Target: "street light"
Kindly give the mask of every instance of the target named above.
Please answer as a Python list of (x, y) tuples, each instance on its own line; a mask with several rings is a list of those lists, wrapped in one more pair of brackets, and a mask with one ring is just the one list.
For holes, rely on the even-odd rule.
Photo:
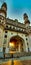
[(14, 43), (12, 42), (10, 42), (9, 45), (10, 47), (14, 47)]

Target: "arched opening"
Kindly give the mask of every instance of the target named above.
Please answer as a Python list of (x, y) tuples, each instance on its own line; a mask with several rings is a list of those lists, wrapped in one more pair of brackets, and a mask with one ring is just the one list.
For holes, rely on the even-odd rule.
[(24, 41), (20, 36), (16, 35), (18, 36), (14, 36), (10, 39), (9, 44), (10, 51), (22, 52), (24, 51), (23, 45), (24, 47), (23, 43), (24, 45)]

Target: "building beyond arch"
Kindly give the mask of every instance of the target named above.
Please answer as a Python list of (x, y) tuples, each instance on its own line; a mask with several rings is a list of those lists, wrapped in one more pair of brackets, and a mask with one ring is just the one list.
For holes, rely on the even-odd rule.
[[(25, 47), (24, 49), (25, 43), (24, 39), (19, 36), (20, 35), (16, 35), (11, 37), (9, 42), (8, 45), (8, 46), (11, 50), (9, 51), (13, 50), (17, 52), (24, 52)], [(10, 46), (12, 43), (13, 47)]]

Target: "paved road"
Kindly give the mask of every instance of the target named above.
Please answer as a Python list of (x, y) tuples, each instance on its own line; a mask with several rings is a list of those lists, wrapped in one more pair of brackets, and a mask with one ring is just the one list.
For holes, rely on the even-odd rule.
[[(18, 55), (16, 54), (14, 54), (14, 58), (15, 57), (14, 59), (13, 57), (14, 65), (23, 65), (22, 62), (22, 61), (27, 60), (31, 60), (31, 53), (29, 57), (29, 55), (24, 55), (26, 56), (22, 55), (21, 57), (21, 53), (19, 58), (16, 58)], [(0, 65), (12, 65), (12, 58), (8, 58), (10, 59), (6, 59), (4, 60), (5, 59), (0, 59)], [(0, 58), (2, 56), (3, 58), (3, 53), (0, 53)]]
[[(0, 65), (12, 65), (12, 61), (10, 59), (9, 61), (1, 63)], [(14, 60), (13, 63), (13, 65), (22, 65), (22, 62), (18, 60)]]
[(18, 60), (14, 60), (13, 63), (13, 64), (12, 63), (12, 61), (10, 60), (4, 62), (4, 59), (2, 62), (4, 63), (1, 63), (0, 65), (26, 65), (31, 65), (31, 60), (25, 60), (27, 61), (23, 60), (25, 61)]

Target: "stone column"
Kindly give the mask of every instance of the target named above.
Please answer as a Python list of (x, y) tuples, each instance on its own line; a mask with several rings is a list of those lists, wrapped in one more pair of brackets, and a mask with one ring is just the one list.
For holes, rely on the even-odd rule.
[(21, 51), (20, 47), (21, 47), (20, 43), (19, 43), (18, 47), (19, 53)]

